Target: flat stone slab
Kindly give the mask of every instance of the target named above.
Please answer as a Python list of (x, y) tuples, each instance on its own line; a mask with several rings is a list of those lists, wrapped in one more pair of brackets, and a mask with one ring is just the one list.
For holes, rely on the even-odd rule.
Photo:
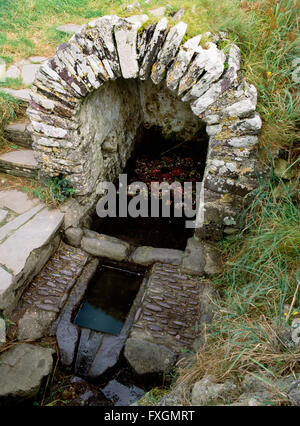
[(214, 247), (213, 245), (203, 241), (199, 241), (192, 237), (188, 239), (186, 248), (184, 253), (182, 262), (182, 266), (186, 271), (194, 273), (204, 274), (211, 275), (219, 273), (222, 271), (223, 266), (220, 254)]
[(48, 330), (66, 301), (69, 294), (78, 277), (79, 277), (89, 257), (82, 250), (73, 247), (61, 242), (60, 247), (50, 259), (24, 292), (22, 298), (22, 306), (19, 307), (24, 312), (18, 323), (18, 340), (35, 340), (41, 338)]
[(29, 199), (28, 195), (25, 192), (16, 190), (6, 190), (0, 192), (0, 208), (5, 208), (13, 211), (18, 214), (22, 214), (28, 211), (33, 208), (41, 202), (37, 199)]
[(126, 260), (128, 256), (130, 248), (130, 245), (127, 243), (114, 237), (102, 234), (97, 233), (92, 231), (85, 231), (85, 235), (81, 241), (81, 248), (90, 254), (94, 256), (108, 258), (113, 260), (122, 261)]
[(141, 246), (136, 249), (132, 255), (130, 259), (131, 262), (141, 265), (149, 266), (156, 262), (165, 263), (176, 265), (181, 264), (183, 255), (183, 252), (180, 250), (161, 248), (156, 248), (148, 246)]
[(29, 65), (24, 65), (21, 69), (21, 74), (22, 82), (26, 85), (30, 85), (34, 82), (36, 74), (40, 67), (40, 64), (27, 64)]
[(0, 318), (0, 348), (6, 341), (6, 324), (3, 318)]
[(176, 358), (184, 348), (191, 348), (200, 335), (200, 323), (209, 321), (212, 317), (208, 295), (212, 288), (209, 283), (201, 278), (185, 274), (180, 266), (168, 265), (156, 263), (152, 268), (142, 303), (137, 313), (128, 339), (125, 346), (125, 357), (132, 367), (138, 374), (159, 373), (167, 371), (174, 365)]
[(22, 176), (31, 178), (35, 178), (37, 176), (38, 164), (35, 158), (34, 151), (29, 149), (21, 149), (5, 153), (0, 156), (0, 171), (17, 176)]
[(4, 131), (5, 138), (10, 141), (17, 145), (27, 148), (31, 148), (32, 144), (32, 138), (31, 133), (29, 127), (31, 122), (27, 119), (22, 119), (14, 122), (5, 126)]
[(3, 278), (0, 285), (0, 310), (3, 310), (5, 314), (9, 314), (14, 307), (22, 293), (22, 286), (30, 281), (42, 268), (57, 247), (60, 239), (58, 231), (62, 224), (64, 215), (59, 210), (50, 210), (42, 205), (38, 205), (32, 209), (0, 228), (0, 266), (1, 264), (0, 274)]
[(33, 218), (18, 229), (3, 242), (0, 247), (0, 264), (4, 265), (16, 275), (20, 273), (24, 267), (31, 253), (36, 249), (46, 244), (49, 240), (57, 231), (61, 225), (63, 220), (63, 214), (58, 210), (52, 210), (45, 208), (36, 214)]
[(6, 405), (35, 397), (40, 388), (43, 378), (49, 375), (52, 369), (53, 362), (52, 355), (54, 351), (52, 349), (39, 347), (28, 344), (18, 344), (8, 350), (0, 355), (0, 405)]
[(73, 34), (80, 31), (82, 27), (82, 25), (70, 24), (63, 24), (65, 25), (61, 25), (56, 28), (57, 31), (64, 32), (69, 34)]
[(28, 60), (30, 60), (31, 63), (36, 64), (40, 64), (46, 61), (48, 58), (41, 56), (36, 56), (32, 57), (29, 57)]

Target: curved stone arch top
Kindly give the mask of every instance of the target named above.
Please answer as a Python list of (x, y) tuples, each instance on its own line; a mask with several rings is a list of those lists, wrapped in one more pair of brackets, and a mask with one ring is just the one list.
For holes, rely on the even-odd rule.
[[(87, 103), (102, 86), (120, 78), (129, 85), (135, 80), (145, 81), (151, 80), (154, 85), (163, 85), (176, 97), (189, 105), (192, 111), (206, 126), (209, 142), (203, 185), (204, 197), (198, 216), (200, 226), (196, 230), (196, 235), (202, 238), (220, 238), (224, 231), (230, 233), (237, 229), (237, 217), (242, 209), (244, 198), (257, 184), (256, 170), (258, 133), (261, 127), (261, 120), (256, 110), (256, 89), (242, 78), (240, 67), (241, 58), (239, 48), (227, 41), (227, 48), (225, 52), (219, 48), (220, 36), (214, 35), (204, 48), (200, 46), (201, 34), (182, 43), (188, 26), (183, 21), (169, 28), (168, 19), (164, 18), (155, 24), (144, 26), (149, 17), (145, 15), (122, 18), (112, 15), (102, 17), (87, 24), (66, 43), (59, 45), (55, 55), (41, 66), (32, 89), (31, 100), (27, 112), (32, 124), (33, 147), (36, 151), (41, 175), (53, 176), (63, 173), (75, 187), (75, 196), (80, 205), (91, 206), (95, 201), (95, 190), (97, 183), (110, 175), (101, 173), (104, 163), (95, 163), (92, 156), (94, 148), (85, 129), (85, 110)], [(122, 170), (115, 170), (115, 175)]]

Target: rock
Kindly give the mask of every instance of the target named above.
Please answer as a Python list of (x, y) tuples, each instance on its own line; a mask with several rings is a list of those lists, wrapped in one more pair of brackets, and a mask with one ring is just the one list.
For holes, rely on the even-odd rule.
[(32, 310), (28, 309), (18, 323), (18, 340), (29, 340), (33, 341), (42, 338), (46, 334), (50, 327), (52, 322), (56, 319), (56, 314), (53, 312), (49, 312), (42, 310)]
[(180, 81), (183, 76), (187, 70), (192, 58), (195, 53), (201, 39), (201, 34), (190, 39), (181, 46), (177, 55), (174, 61), (170, 67), (167, 73), (166, 80), (166, 84), (169, 90), (175, 92), (177, 89)]
[(62, 32), (70, 34), (72, 34), (76, 33), (80, 31), (82, 27), (82, 25), (70, 24), (65, 24), (57, 27), (56, 30)]
[(300, 318), (294, 318), (291, 325), (291, 338), (295, 345), (300, 345)]
[(172, 15), (172, 19), (175, 21), (180, 20), (183, 16), (185, 12), (185, 11), (184, 7), (183, 7), (179, 9), (176, 13)]
[(140, 398), (144, 395), (144, 391), (136, 386), (126, 386), (120, 383), (116, 380), (111, 380), (103, 389), (102, 387), (102, 392), (106, 398), (114, 402), (114, 406), (128, 406)]
[(6, 324), (3, 318), (0, 318), (0, 349), (1, 347), (6, 341)]
[(156, 248), (148, 246), (141, 246), (136, 249), (130, 258), (131, 262), (142, 265), (150, 265), (156, 262), (166, 263), (170, 264), (177, 265), (181, 264), (183, 253), (181, 250), (170, 249), (160, 248)]
[[(200, 45), (198, 48), (198, 54), (186, 75), (181, 81), (179, 87), (179, 96), (188, 89), (189, 91), (183, 96), (182, 100), (185, 102), (193, 100), (198, 98), (204, 94), (209, 89), (212, 84), (220, 78), (224, 70), (224, 66), (226, 57), (223, 51), (219, 50), (215, 43), (208, 43), (208, 49), (203, 49)], [(199, 80), (193, 77), (193, 74), (198, 76), (199, 72), (201, 76)]]
[(94, 233), (94, 237), (83, 237), (81, 243), (81, 248), (90, 254), (94, 256), (103, 257), (115, 260), (122, 261), (126, 260), (128, 256), (130, 247), (128, 243), (122, 241), (116, 238), (101, 234)]
[(173, 60), (174, 56), (175, 56), (187, 29), (187, 24), (181, 22), (171, 28), (161, 49), (158, 54), (156, 61), (152, 68), (151, 78), (154, 83), (157, 84), (161, 82), (165, 76), (167, 69), (169, 65)]
[(40, 64), (27, 64), (29, 65), (24, 65), (21, 70), (21, 74), (22, 82), (26, 85), (30, 85), (34, 82), (36, 75), (36, 74), (40, 67)]
[(54, 351), (52, 349), (35, 346), (28, 344), (18, 344), (8, 350), (0, 355), (0, 405), (14, 405), (19, 402), (35, 397), (39, 390), (43, 379), (50, 374), (53, 362), (52, 355)]
[(231, 381), (227, 381), (224, 383), (217, 383), (216, 379), (212, 376), (205, 376), (204, 378), (194, 384), (192, 392), (192, 405), (199, 406), (216, 405), (218, 402), (232, 400), (235, 395), (237, 390), (237, 386)]
[(19, 68), (14, 65), (10, 65), (12, 66), (9, 66), (6, 72), (6, 78), (10, 78), (17, 79), (21, 76), (21, 72)]
[(222, 266), (221, 258), (219, 253), (212, 245), (205, 242), (196, 240), (196, 238), (192, 237), (188, 239), (186, 248), (184, 253), (183, 258), (182, 264), (183, 268), (189, 271), (211, 275), (221, 272)]
[(136, 78), (139, 72), (139, 68), (137, 58), (137, 48), (136, 44), (137, 36), (137, 31), (140, 26), (131, 23), (124, 19), (118, 21), (114, 28), (114, 31), (117, 48), (122, 75), (124, 79), (131, 78)]
[(154, 32), (152, 37), (145, 49), (145, 54), (142, 63), (140, 67), (139, 78), (142, 80), (146, 80), (149, 76), (151, 72), (151, 69), (159, 51), (165, 39), (168, 29), (168, 21), (165, 17), (156, 24)]
[(142, 375), (142, 374), (157, 373), (167, 372), (174, 364), (176, 359), (176, 355), (171, 351), (165, 347), (160, 345), (130, 337), (126, 342), (125, 347), (125, 356), (127, 360), (136, 373)]
[(103, 375), (109, 371), (116, 365), (120, 357), (121, 352), (123, 349), (126, 337), (122, 336), (117, 336), (105, 334), (104, 336), (90, 369), (88, 373), (88, 377), (92, 380), (98, 379)]
[(126, 6), (125, 10), (128, 12), (132, 12), (136, 9), (140, 9), (141, 7), (140, 3), (139, 2), (135, 2), (131, 4), (127, 6)]
[(154, 16), (160, 18), (161, 18), (165, 15), (166, 7), (163, 6), (161, 7), (149, 10), (149, 13)]
[(75, 247), (80, 247), (82, 236), (83, 238), (83, 230), (80, 228), (71, 227), (66, 230), (65, 231), (65, 239), (67, 243)]

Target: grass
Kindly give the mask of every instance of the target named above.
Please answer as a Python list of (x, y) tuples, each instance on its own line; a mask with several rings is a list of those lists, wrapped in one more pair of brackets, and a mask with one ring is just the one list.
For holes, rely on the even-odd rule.
[[(300, 317), (300, 295), (299, 291), (300, 275), (299, 261), (300, 257), (300, 212), (296, 204), (297, 192), (272, 175), (270, 181), (261, 184), (247, 213), (247, 219), (244, 231), (230, 239), (225, 239), (219, 244), (227, 261), (227, 266), (222, 274), (213, 281), (223, 297), (216, 302), (216, 313), (212, 324), (207, 326), (207, 344), (197, 355), (194, 365), (188, 369), (182, 369), (178, 383), (192, 384), (211, 372), (219, 379), (231, 378), (237, 381), (242, 380), (246, 373), (251, 372), (261, 377), (263, 373), (275, 378), (300, 371), (300, 348), (292, 346), (287, 336), (292, 319)], [(284, 403), (285, 397), (275, 392), (273, 402)], [(299, 179), (294, 184), (294, 189), (298, 187)], [(280, 195), (276, 195), (278, 186)]]

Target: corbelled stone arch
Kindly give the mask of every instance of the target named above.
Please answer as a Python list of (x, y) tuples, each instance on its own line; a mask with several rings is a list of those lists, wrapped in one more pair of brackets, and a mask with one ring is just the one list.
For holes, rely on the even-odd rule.
[[(124, 166), (130, 154), (142, 120), (142, 99), (146, 92), (145, 87), (150, 84), (158, 91), (168, 91), (176, 107), (184, 109), (182, 127), (186, 127), (188, 122), (191, 128), (196, 128), (201, 123), (205, 123), (209, 141), (202, 191), (204, 195), (198, 214), (198, 227), (194, 233), (201, 238), (220, 238), (224, 232), (232, 233), (237, 227), (237, 217), (242, 208), (245, 196), (257, 185), (257, 135), (261, 127), (261, 120), (256, 111), (256, 89), (242, 78), (240, 67), (241, 60), (239, 48), (227, 40), (226, 49), (222, 50), (223, 40), (220, 35), (210, 35), (211, 40), (201, 47), (201, 34), (183, 42), (187, 27), (182, 21), (170, 28), (166, 17), (148, 27), (146, 15), (122, 18), (113, 15), (100, 18), (87, 24), (66, 43), (59, 45), (54, 56), (40, 68), (32, 89), (30, 106), (27, 111), (31, 121), (34, 144), (40, 168), (40, 176), (65, 175), (74, 186), (76, 203), (81, 207), (77, 220), (97, 201), (96, 186), (100, 181), (115, 178)], [(95, 110), (99, 113), (101, 125), (95, 118)], [(188, 117), (187, 110), (192, 112), (192, 119)]]

